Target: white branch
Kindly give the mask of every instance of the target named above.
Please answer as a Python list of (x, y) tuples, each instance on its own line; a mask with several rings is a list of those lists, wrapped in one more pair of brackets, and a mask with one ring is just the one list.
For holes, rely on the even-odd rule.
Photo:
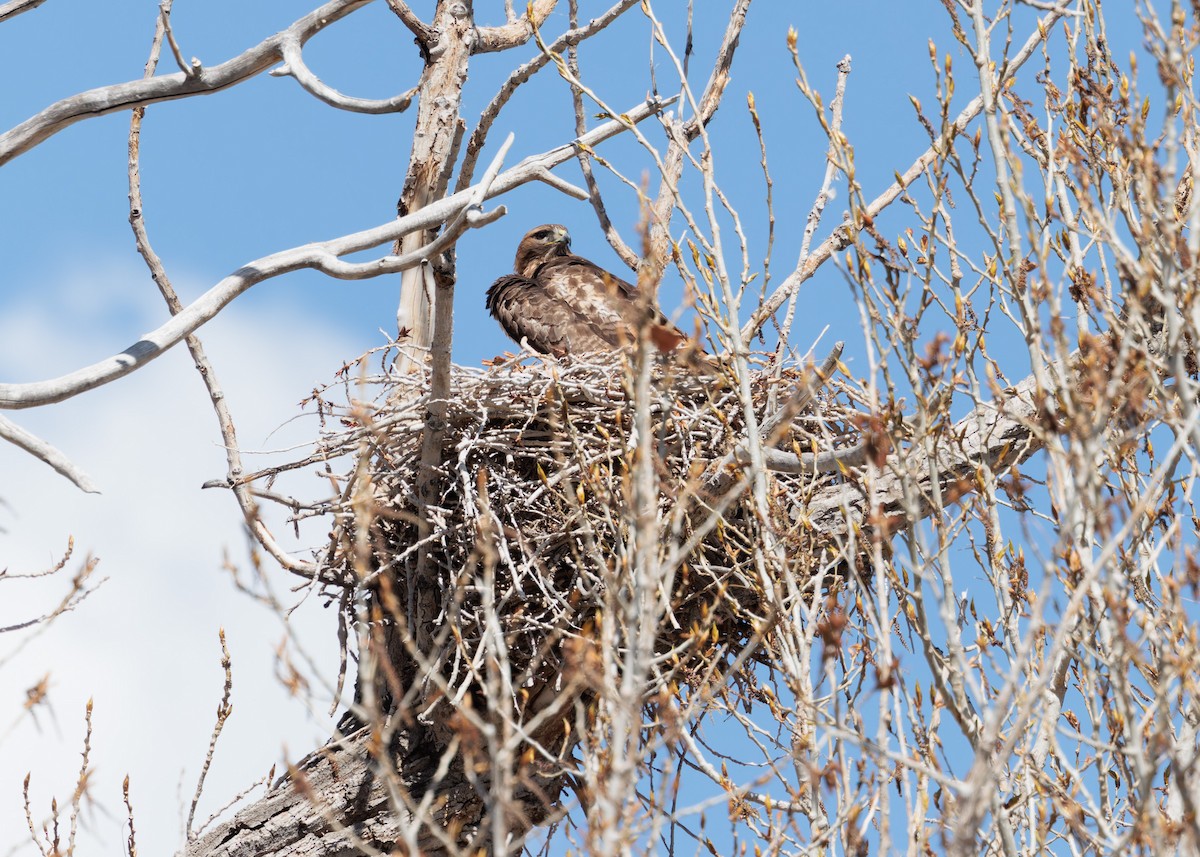
[(314, 268), (332, 277), (349, 280), (364, 279), (384, 274), (397, 273), (423, 263), (452, 246), (465, 231), (492, 223), (507, 213), (506, 207), (501, 205), (489, 212), (483, 212), (482, 203), (487, 197), (515, 137), (511, 131), (479, 183), (473, 187), (468, 203), (433, 241), (404, 255), (383, 257), (377, 260), (361, 263), (344, 262), (333, 253), (323, 252)]
[(9, 2), (0, 4), (0, 22), (6, 21), (20, 14), (33, 10), (46, 1), (44, 0), (9, 0)]
[[(805, 474), (841, 472), (844, 468), (862, 466), (867, 460), (866, 444), (860, 443), (851, 447), (818, 453), (804, 453), (799, 455), (781, 450), (768, 447), (763, 448), (763, 462), (767, 470), (780, 473)], [(740, 445), (730, 455), (730, 460), (743, 465), (751, 465), (753, 461), (750, 452), (745, 445)]]
[(0, 415), (0, 437), (14, 444), (50, 466), (86, 493), (100, 493), (99, 489), (85, 473), (71, 462), (67, 458), (61, 451)]
[[(344, 275), (348, 269), (357, 278), (358, 270), (331, 264), (339, 257), (390, 242), (415, 231), (434, 228), (456, 216), (472, 205), (478, 193), (478, 184), (444, 198), (406, 216), (363, 231), (274, 253), (239, 268), (157, 329), (146, 334), (121, 353), (53, 380), (20, 384), (0, 384), (0, 409), (18, 409), (55, 403), (110, 382), (145, 365), (217, 315), (230, 302), (257, 283), (306, 267)], [(570, 143), (526, 160), (497, 176), (483, 199), (495, 197), (539, 177), (539, 173), (572, 158), (578, 146), (594, 146), (665, 108), (672, 100), (651, 99)], [(375, 275), (415, 266), (430, 253), (427, 247), (405, 256), (403, 265), (382, 260), (371, 264)], [(478, 217), (494, 219), (503, 212), (496, 211)]]
[(534, 174), (534, 178), (579, 200), (586, 200), (590, 197), (587, 191), (555, 175), (545, 168), (542, 168)]
[(387, 0), (389, 7), (413, 34), (417, 42), (427, 51), (436, 41), (436, 36), (431, 27), (420, 19), (403, 0)]
[(368, 114), (382, 114), (402, 112), (408, 108), (418, 91), (415, 87), (406, 92), (387, 99), (375, 100), (347, 96), (324, 83), (309, 69), (303, 59), (303, 47), (300, 37), (293, 33), (287, 33), (281, 45), (284, 64), (270, 71), (269, 75), (277, 77), (289, 76), (295, 79), (300, 86), (315, 97), (333, 107), (353, 112)]
[(179, 73), (97, 88), (58, 101), (0, 136), (0, 166), (31, 149), (60, 131), (81, 120), (149, 104), (196, 95), (209, 94), (231, 86), (270, 69), (283, 59), (283, 44), (294, 38), (302, 44), (322, 29), (368, 4), (372, 0), (333, 0), (298, 20), (289, 27), (225, 63), (209, 68), (198, 68), (187, 74)]

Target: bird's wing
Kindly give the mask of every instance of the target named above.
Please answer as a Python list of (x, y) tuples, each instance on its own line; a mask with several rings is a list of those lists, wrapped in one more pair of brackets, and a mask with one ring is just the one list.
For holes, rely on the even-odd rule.
[[(644, 310), (639, 304), (636, 287), (587, 260), (576, 255), (549, 262), (538, 276), (539, 281), (545, 280), (543, 274), (552, 275), (550, 285), (559, 287), (566, 295), (574, 295), (571, 301), (596, 329), (595, 333), (612, 347), (631, 345), (636, 340), (641, 314)], [(686, 336), (661, 313), (656, 306), (651, 306), (650, 340), (663, 352), (672, 350), (687, 340)]]
[(585, 313), (570, 301), (564, 299), (558, 289), (548, 289), (542, 279), (535, 280), (515, 275), (507, 275), (496, 280), (487, 292), (486, 307), (501, 325), (508, 335), (518, 342), (524, 341), (536, 351), (559, 355), (611, 350), (615, 344), (596, 333), (595, 327)]
[(606, 350), (631, 344), (636, 338), (639, 307), (636, 303), (636, 293), (633, 286), (578, 255), (551, 259), (537, 272), (537, 279), (549, 296), (569, 306), (573, 310), (571, 350), (576, 352)]

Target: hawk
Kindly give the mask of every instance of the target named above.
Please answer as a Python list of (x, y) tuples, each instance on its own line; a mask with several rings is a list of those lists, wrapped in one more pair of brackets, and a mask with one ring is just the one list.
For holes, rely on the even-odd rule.
[(671, 352), (690, 339), (653, 307), (647, 307), (638, 300), (636, 288), (590, 261), (570, 253), (570, 237), (565, 227), (548, 223), (526, 233), (517, 249), (513, 273), (501, 277), (487, 290), (486, 307), (509, 336), (539, 352), (557, 356), (614, 350), (637, 342), (639, 322), (650, 312), (648, 335), (653, 344), (663, 352)]

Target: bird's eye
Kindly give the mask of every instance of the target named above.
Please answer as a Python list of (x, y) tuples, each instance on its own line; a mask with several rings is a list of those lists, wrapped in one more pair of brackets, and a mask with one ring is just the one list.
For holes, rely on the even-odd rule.
[(540, 240), (544, 240), (550, 236), (550, 230), (540, 230), (534, 234), (533, 238)]

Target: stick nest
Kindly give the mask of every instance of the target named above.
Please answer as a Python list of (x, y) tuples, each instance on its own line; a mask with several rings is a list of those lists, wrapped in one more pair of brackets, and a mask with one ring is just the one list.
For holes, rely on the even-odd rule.
[[(786, 562), (795, 580), (835, 571), (843, 559), (805, 517), (806, 502), (814, 493), (847, 476), (827, 473), (768, 473), (756, 504), (753, 467), (733, 463), (731, 453), (746, 442), (746, 413), (734, 377), (698, 376), (673, 366), (654, 367), (649, 390), (649, 438), (640, 439), (632, 377), (626, 361), (615, 355), (605, 362), (524, 358), (481, 369), (455, 367), (443, 416), (431, 415), (427, 378), (389, 374), (344, 383), (346, 402), (335, 404), (328, 389), (313, 396), (328, 426), (318, 452), (298, 465), (322, 460), (343, 489), (332, 503), (333, 537), (320, 559), (321, 579), (350, 593), (370, 591), (380, 608), (375, 619), (392, 628), (388, 646), (394, 694), (435, 663), (445, 694), (484, 682), (484, 651), (508, 661), (515, 686), (561, 688), (563, 671), (579, 676), (599, 667), (593, 643), (602, 617), (627, 625), (657, 604), (657, 654), (665, 656), (659, 678), (697, 687), (748, 661), (738, 654), (759, 646), (772, 620), (764, 606), (763, 587), (775, 584), (764, 572)], [(798, 454), (855, 444), (859, 433), (851, 395), (836, 385), (815, 396), (776, 447)], [(752, 406), (759, 422), (813, 376), (811, 370), (758, 368), (750, 379)], [(421, 465), (426, 431), (439, 438), (433, 466)], [(654, 538), (638, 540), (639, 520)], [(649, 469), (639, 470), (639, 456), (649, 454)]]

